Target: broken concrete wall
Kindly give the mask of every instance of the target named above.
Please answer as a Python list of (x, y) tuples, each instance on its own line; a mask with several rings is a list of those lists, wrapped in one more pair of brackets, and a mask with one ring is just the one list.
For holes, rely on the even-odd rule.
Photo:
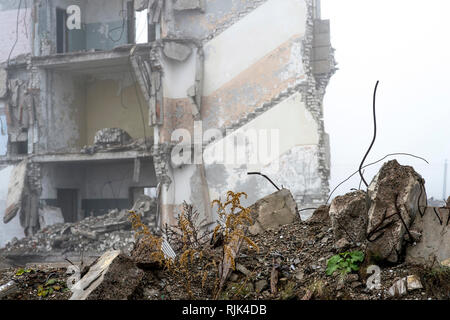
[(38, 113), (38, 121), (40, 125), (39, 144), (40, 153), (47, 152), (79, 152), (84, 146), (94, 144), (94, 138), (98, 131), (105, 128), (119, 128), (124, 130), (135, 139), (147, 137), (149, 141), (154, 133), (148, 123), (148, 108), (140, 90), (133, 81), (129, 73), (103, 74), (97, 77), (69, 72), (61, 72), (50, 70), (43, 70), (39, 76), (46, 81), (40, 84), (40, 109)]
[[(294, 93), (294, 86), (306, 80), (304, 68), (302, 64), (302, 41), (306, 33), (307, 7), (304, 1), (290, 0), (281, 2), (272, 0), (265, 3), (244, 17), (204, 45), (205, 63), (204, 94), (202, 112), (205, 128), (229, 127), (251, 114), (263, 106), (276, 106), (283, 98), (282, 93), (288, 96)], [(253, 36), (260, 33), (264, 38)], [(267, 23), (267, 21), (278, 21), (279, 23)]]
[[(204, 158), (206, 165), (206, 173), (210, 189), (211, 197), (215, 199), (224, 193), (224, 188), (248, 192), (249, 198), (243, 202), (247, 205), (254, 203), (258, 199), (272, 193), (275, 189), (265, 178), (257, 176), (248, 176), (247, 172), (262, 172), (270, 177), (279, 187), (283, 186), (290, 189), (298, 203), (305, 203), (313, 200), (314, 195), (320, 198), (321, 190), (321, 180), (317, 173), (318, 162), (317, 157), (317, 150), (318, 136), (316, 123), (301, 102), (301, 94), (295, 94), (242, 127), (235, 131), (219, 142), (210, 145), (205, 149)], [(240, 144), (231, 155), (229, 147), (235, 145), (234, 138)], [(264, 140), (260, 130), (266, 130), (269, 141)], [(276, 149), (270, 150), (272, 141), (278, 144)], [(258, 139), (253, 139), (255, 133)], [(267, 148), (267, 152), (260, 152)]]
[[(164, 107), (163, 122), (164, 123), (159, 132), (161, 142), (167, 142), (171, 141), (172, 132), (177, 129), (188, 130), (192, 137), (194, 125), (193, 108), (196, 108), (189, 97), (188, 92), (191, 87), (195, 85), (196, 65), (198, 51), (196, 47), (191, 44), (184, 44), (186, 48), (191, 50), (191, 54), (182, 61), (176, 60), (167, 56), (172, 53), (176, 54), (176, 50), (166, 50), (162, 49), (164, 53), (161, 53), (161, 63), (164, 71), (163, 80), (163, 94), (164, 98), (163, 103)], [(166, 43), (164, 47), (170, 46), (171, 41)]]
[(32, 97), (29, 90), (30, 82), (29, 74), (23, 64), (27, 59), (21, 59), (21, 64), (15, 67), (10, 67), (6, 69), (7, 73), (6, 83), (7, 87), (6, 95), (0, 100), (4, 107), (1, 111), (1, 114), (4, 115), (4, 120), (2, 134), (8, 134), (7, 152), (8, 156), (25, 155), (33, 151), (32, 144), (30, 147), (30, 138), (33, 134), (34, 120), (34, 109)]
[(173, 10), (174, 21), (172, 29), (167, 32), (170, 34), (175, 34), (181, 37), (194, 38), (202, 40), (210, 39), (229, 27), (251, 12), (260, 5), (266, 2), (266, 0), (179, 0), (174, 1)]
[(39, 134), (39, 146), (40, 152), (75, 152), (80, 150), (86, 143), (86, 127), (85, 82), (83, 77), (79, 76), (74, 76), (70, 73), (53, 71), (49, 70), (44, 72), (41, 76), (45, 82), (41, 83), (40, 103), (38, 112)]
[[(3, 219), (0, 219), (0, 247), (2, 247), (11, 240), (15, 237), (19, 239), (25, 237), (24, 231), (20, 223), (20, 218), (18, 214), (17, 216), (7, 224), (3, 223)], [(0, 171), (0, 181), (3, 181), (0, 185), (0, 211), (1, 213), (5, 212), (7, 199), (8, 189), (9, 182), (11, 178), (11, 174), (13, 170), (13, 166), (8, 166)]]
[(105, 214), (111, 209), (130, 209), (132, 206), (132, 199), (130, 199), (132, 188), (155, 187), (157, 183), (154, 171), (154, 166), (151, 160), (142, 161), (139, 176), (139, 181), (133, 181), (134, 167), (134, 161), (128, 161), (101, 163), (85, 162), (87, 163), (55, 164), (50, 163), (42, 165), (42, 186), (41, 203), (47, 205), (54, 206), (58, 206), (58, 189), (74, 189), (78, 190), (78, 197), (79, 219), (88, 216)]
[[(233, 1), (207, 1), (203, 11), (199, 9), (174, 10), (174, 24), (167, 23), (161, 34), (163, 38), (193, 37), (203, 43), (202, 94), (201, 104), (197, 104), (202, 122), (202, 134), (209, 129), (215, 130), (216, 140), (228, 134), (224, 140), (207, 146), (203, 156), (205, 161), (204, 180), (191, 178), (190, 188), (199, 194), (207, 186), (208, 199), (214, 199), (224, 195), (227, 190), (244, 191), (250, 196), (243, 204), (248, 206), (258, 199), (272, 193), (275, 188), (261, 177), (247, 176), (248, 171), (262, 171), (281, 185), (291, 190), (297, 203), (301, 205), (313, 205), (323, 202), (328, 194), (329, 164), (329, 146), (323, 123), (322, 99), (325, 92), (326, 81), (331, 75), (331, 70), (318, 84), (312, 70), (314, 26), (314, 10), (312, 1), (296, 0), (279, 1), (269, 0), (250, 3)], [(161, 142), (166, 141), (171, 129), (182, 128), (193, 134), (191, 125), (194, 117), (189, 110), (185, 90), (189, 83), (185, 75), (164, 88), (164, 98), (170, 97), (175, 88), (184, 89), (171, 100), (164, 99), (164, 117), (173, 117), (171, 124), (165, 119), (165, 126), (158, 136)], [(275, 131), (278, 150), (273, 150), (263, 159), (258, 159), (258, 152), (262, 151), (257, 144), (246, 141), (237, 142), (242, 148), (235, 153), (236, 148), (226, 149), (226, 145), (241, 133), (253, 131), (258, 134), (265, 129), (270, 141), (271, 130)], [(165, 71), (170, 70), (169, 74), (194, 74), (193, 58), (178, 58), (177, 62), (163, 60), (164, 78), (170, 78)], [(208, 27), (220, 22), (214, 17), (220, 17), (225, 22), (222, 29), (216, 28), (212, 33), (201, 21), (214, 20)], [(178, 180), (169, 167), (170, 173), (166, 179), (175, 184), (176, 190), (187, 181)], [(175, 170), (193, 172), (192, 168), (182, 165)], [(236, 156), (242, 160), (223, 159), (224, 154)], [(168, 200), (167, 205), (174, 206), (180, 205)], [(166, 199), (174, 199), (168, 191)], [(264, 140), (266, 147), (270, 148), (268, 140)], [(249, 162), (249, 156), (257, 160)], [(258, 38), (255, 34), (264, 35)]]
[[(273, 129), (278, 130), (280, 148), (278, 157), (259, 162), (253, 167), (241, 162), (242, 168), (221, 169), (222, 173), (228, 180), (226, 185), (244, 189), (250, 196), (249, 202), (273, 192), (273, 187), (261, 177), (246, 177), (246, 171), (262, 171), (280, 184), (290, 189), (299, 205), (322, 203), (328, 191), (329, 149), (323, 127), (321, 97), (316, 91), (315, 81), (310, 65), (313, 33), (312, 26), (312, 7), (310, 1), (267, 1), (205, 44), (205, 82), (202, 114), (205, 128), (225, 128), (221, 131)], [(210, 193), (217, 195), (217, 191), (224, 187), (210, 182), (210, 188), (215, 189)], [(208, 181), (213, 179), (214, 169), (210, 172), (207, 167)], [(264, 39), (252, 36), (256, 33), (264, 34)], [(280, 23), (266, 24), (262, 21), (280, 21)], [(246, 55), (242, 55), (235, 48), (240, 48)], [(296, 166), (291, 165), (301, 159)]]

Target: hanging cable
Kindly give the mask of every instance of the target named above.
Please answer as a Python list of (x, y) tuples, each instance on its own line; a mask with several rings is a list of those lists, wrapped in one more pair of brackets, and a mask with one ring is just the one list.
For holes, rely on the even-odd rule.
[(20, 11), (22, 3), (22, 0), (20, 0), (19, 3), (17, 11), (16, 26), (16, 36), (15, 41), (9, 53), (7, 61), (7, 65), (9, 66), (11, 56), (18, 42), (19, 38), (19, 21)]

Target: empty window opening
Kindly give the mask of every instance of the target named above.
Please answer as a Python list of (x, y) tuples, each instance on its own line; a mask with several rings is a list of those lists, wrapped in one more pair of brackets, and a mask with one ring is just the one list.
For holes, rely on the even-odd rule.
[(136, 11), (136, 21), (135, 25), (136, 43), (138, 44), (147, 43), (150, 41), (149, 36), (148, 13), (148, 9), (147, 9), (140, 11)]
[(11, 142), (10, 147), (11, 145), (11, 154), (14, 155), (27, 155), (28, 153), (28, 141), (20, 141), (18, 142)]
[(68, 48), (67, 41), (67, 33), (68, 35), (66, 23), (67, 19), (67, 14), (65, 10), (60, 8), (56, 8), (56, 34), (57, 38), (56, 45), (57, 53), (63, 53), (67, 52), (67, 46)]

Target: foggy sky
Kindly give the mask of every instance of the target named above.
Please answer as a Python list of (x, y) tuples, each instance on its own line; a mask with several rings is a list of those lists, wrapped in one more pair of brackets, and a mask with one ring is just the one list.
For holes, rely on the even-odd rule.
[[(427, 196), (442, 199), (444, 160), (450, 158), (450, 90), (449, 86), (450, 64), (449, 59), (450, 1), (442, 0), (417, 1), (412, 0), (322, 0), (322, 18), (331, 20), (331, 39), (339, 69), (330, 81), (324, 101), (325, 129), (330, 135), (332, 165), (330, 185), (331, 189), (357, 169), (372, 139), (373, 132), (372, 97), (376, 81), (380, 80), (377, 97), (377, 139), (366, 163), (374, 162), (388, 153), (405, 152), (424, 157), (430, 164), (404, 156), (396, 157), (401, 164), (411, 165), (426, 179)], [(338, 189), (335, 194), (343, 194), (351, 188), (358, 188), (360, 179), (358, 175)], [(368, 183), (380, 168), (381, 163), (366, 170), (365, 177)], [(450, 192), (449, 180), (447, 180), (447, 197)]]

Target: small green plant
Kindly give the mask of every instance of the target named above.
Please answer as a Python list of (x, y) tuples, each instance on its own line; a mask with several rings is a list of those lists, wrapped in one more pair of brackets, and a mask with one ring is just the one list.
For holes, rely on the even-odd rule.
[(60, 282), (55, 279), (49, 279), (44, 285), (40, 285), (38, 288), (38, 293), (36, 294), (40, 297), (44, 298), (52, 294), (56, 291), (64, 291), (64, 290)]
[(21, 276), (26, 273), (30, 273), (34, 270), (30, 269), (24, 269), (22, 268), (18, 270), (15, 275), (17, 276)]
[(340, 271), (343, 275), (359, 270), (359, 265), (363, 262), (364, 258), (364, 253), (361, 251), (352, 251), (350, 252), (340, 253), (331, 257), (328, 261), (327, 264), (326, 274), (329, 276), (333, 275), (335, 271)]

